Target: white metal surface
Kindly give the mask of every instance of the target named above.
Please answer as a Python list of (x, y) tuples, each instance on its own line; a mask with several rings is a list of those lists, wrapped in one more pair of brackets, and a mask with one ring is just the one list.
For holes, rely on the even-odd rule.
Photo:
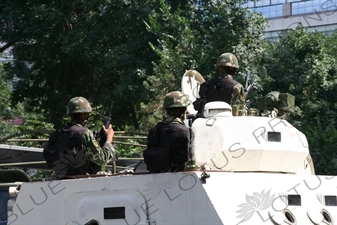
[(220, 101), (213, 101), (215, 102), (210, 102), (205, 105), (204, 110), (204, 115), (206, 118), (213, 117), (232, 117), (232, 108), (228, 103)]
[(314, 170), (311, 161), (307, 161), (310, 157), (307, 139), (303, 134), (286, 121), (277, 118), (259, 117), (232, 117), (216, 116), (218, 115), (206, 118), (199, 118), (194, 121), (192, 128), (194, 135), (194, 146), (197, 165), (203, 165), (209, 169), (218, 169), (230, 171), (245, 171), (295, 173), (313, 174)]
[[(323, 208), (330, 216), (333, 221), (337, 220), (337, 206), (327, 206), (323, 199), (327, 196), (336, 196), (337, 177), (258, 173), (238, 173), (215, 171), (209, 172), (210, 176), (205, 183), (201, 178), (202, 172), (136, 175), (126, 175), (98, 178), (93, 178), (47, 182), (27, 183), (23, 184), (13, 210), (13, 214), (9, 216), (9, 224), (16, 225), (33, 225), (41, 224), (66, 225), (85, 224), (94, 218), (100, 225), (127, 224), (149, 224), (150, 220), (154, 224), (160, 225), (175, 224), (183, 225), (198, 224), (223, 224), (232, 225), (241, 223), (249, 225), (264, 224), (330, 224), (323, 223), (324, 217), (322, 213)], [(104, 219), (104, 209), (112, 207), (125, 207), (125, 218), (117, 219)], [(286, 223), (286, 211), (292, 214), (296, 223)], [(292, 200), (287, 201), (292, 195), (299, 199), (299, 205), (292, 205)]]

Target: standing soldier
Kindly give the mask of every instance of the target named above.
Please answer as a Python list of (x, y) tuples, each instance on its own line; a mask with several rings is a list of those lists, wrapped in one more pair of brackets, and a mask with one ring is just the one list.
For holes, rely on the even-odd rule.
[(218, 71), (218, 76), (213, 78), (208, 81), (201, 84), (199, 94), (200, 98), (194, 102), (194, 108), (200, 112), (202, 109), (204, 104), (208, 102), (217, 101), (223, 101), (229, 104), (232, 108), (232, 112), (233, 116), (241, 116), (245, 115), (245, 96), (244, 87), (240, 83), (233, 79), (233, 75), (234, 75), (239, 66), (237, 58), (231, 53), (224, 53), (219, 56), (217, 62), (216, 67)]
[(44, 149), (44, 156), (50, 169), (54, 169), (57, 177), (62, 178), (75, 175), (95, 174), (111, 160), (115, 158), (115, 150), (112, 144), (114, 132), (110, 124), (107, 130), (103, 124), (102, 128), (106, 137), (106, 141), (104, 145), (100, 147), (92, 132), (85, 127), (90, 113), (92, 109), (88, 100), (83, 97), (74, 97), (68, 102), (67, 109), (67, 113), (70, 117), (71, 121), (66, 124), (62, 129), (52, 133), (49, 138), (49, 142)]
[(188, 144), (188, 129), (183, 122), (189, 103), (188, 96), (179, 91), (174, 91), (167, 94), (164, 99), (163, 108), (167, 111), (167, 116), (163, 121), (159, 123), (149, 131), (147, 148), (143, 154), (147, 169), (151, 172), (171, 172), (184, 170), (188, 157), (187, 158)]

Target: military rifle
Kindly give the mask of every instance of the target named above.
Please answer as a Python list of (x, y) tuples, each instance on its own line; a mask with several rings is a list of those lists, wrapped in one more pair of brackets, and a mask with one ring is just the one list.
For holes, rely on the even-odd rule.
[(250, 100), (251, 94), (254, 88), (254, 81), (251, 80), (251, 74), (249, 70), (247, 73), (245, 88), (245, 107), (248, 111), (250, 108)]
[(195, 157), (194, 155), (195, 153), (193, 139), (194, 139), (194, 135), (192, 130), (192, 126), (193, 120), (192, 118), (188, 118), (188, 160), (186, 164), (186, 169), (193, 170), (198, 168), (197, 164), (196, 166)]
[[(109, 113), (107, 116), (103, 116), (103, 123), (105, 128), (108, 129), (110, 124), (111, 124), (111, 114), (113, 106), (113, 102), (112, 100), (110, 108)], [(102, 127), (99, 135), (99, 143), (102, 148), (105, 143), (107, 139), (106, 140), (106, 136), (103, 129)]]

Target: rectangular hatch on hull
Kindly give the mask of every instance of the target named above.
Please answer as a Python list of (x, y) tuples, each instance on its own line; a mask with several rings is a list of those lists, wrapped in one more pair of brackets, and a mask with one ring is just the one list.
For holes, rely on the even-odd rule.
[(281, 142), (281, 132), (268, 132), (268, 137), (267, 135), (268, 141), (269, 142)]
[(299, 195), (288, 195), (288, 205), (295, 206), (301, 206), (301, 196)]
[(127, 189), (125, 190), (103, 190), (97, 189), (94, 191), (83, 191), (75, 192), (68, 196), (64, 204), (65, 214), (64, 222), (71, 221), (71, 224), (85, 224), (91, 221), (97, 221), (98, 224), (103, 225), (135, 224), (143, 225), (148, 224), (146, 216), (149, 215), (147, 205), (147, 201), (139, 191)]
[(325, 204), (327, 206), (337, 206), (337, 196), (324, 196)]
[(125, 217), (125, 207), (106, 207), (108, 208), (104, 208), (104, 219), (124, 219)]

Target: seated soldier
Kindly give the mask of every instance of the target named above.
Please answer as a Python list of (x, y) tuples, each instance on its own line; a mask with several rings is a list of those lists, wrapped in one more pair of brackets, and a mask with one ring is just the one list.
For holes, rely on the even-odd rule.
[(115, 150), (112, 144), (114, 133), (110, 123), (109, 128), (105, 128), (102, 124), (102, 128), (106, 137), (106, 140), (101, 147), (93, 134), (89, 129), (85, 127), (92, 109), (88, 100), (83, 97), (74, 97), (68, 102), (67, 109), (67, 113), (71, 120), (61, 129), (52, 133), (49, 138), (48, 144), (45, 147), (43, 153), (49, 168), (55, 170), (55, 174), (57, 178), (64, 178), (75, 175), (79, 175), (94, 174), (102, 170), (109, 161), (115, 159)]
[(148, 141), (147, 148), (143, 154), (145, 162), (147, 166), (147, 170), (151, 172), (167, 172), (182, 171), (185, 167), (185, 163), (188, 159), (187, 155), (188, 145), (188, 129), (183, 122), (188, 104), (189, 106), (188, 96), (179, 91), (174, 91), (167, 94), (164, 100), (163, 107), (167, 113), (167, 117), (150, 130), (148, 134)]

